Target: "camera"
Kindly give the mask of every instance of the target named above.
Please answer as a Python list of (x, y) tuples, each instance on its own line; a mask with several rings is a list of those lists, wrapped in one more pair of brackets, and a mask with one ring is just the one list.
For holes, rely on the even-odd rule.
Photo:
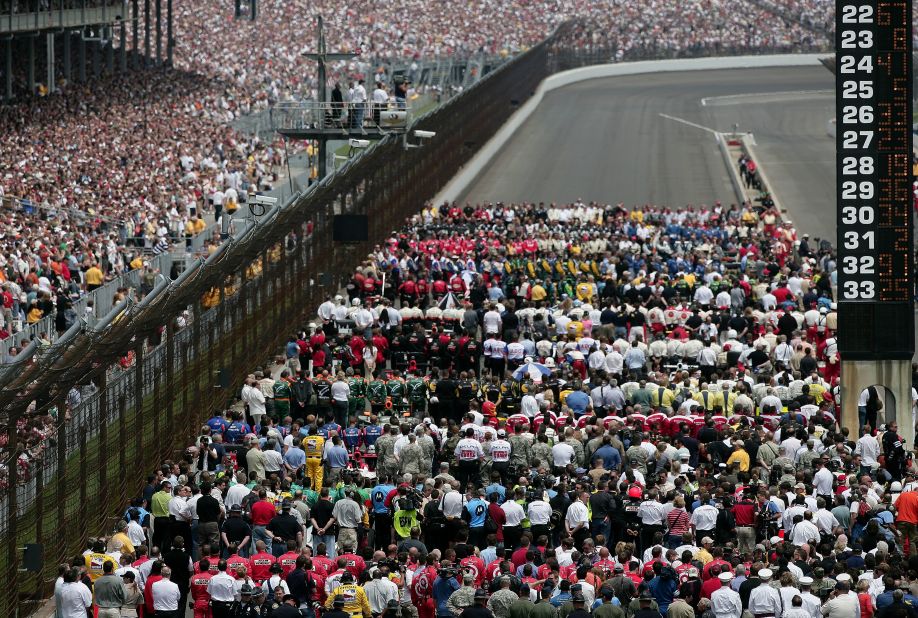
[(397, 571), (399, 570), (399, 566), (398, 562), (392, 559), (387, 558), (377, 562), (377, 568), (385, 567), (389, 568), (390, 572)]
[(442, 579), (449, 579), (457, 577), (459, 572), (457, 568), (451, 567), (442, 567), (437, 572), (438, 576)]

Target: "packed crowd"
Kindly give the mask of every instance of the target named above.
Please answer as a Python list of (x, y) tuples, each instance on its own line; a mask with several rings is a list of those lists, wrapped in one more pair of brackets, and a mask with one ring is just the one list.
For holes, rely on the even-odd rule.
[(633, 618), (802, 618), (818, 613), (831, 618), (913, 616), (918, 584), (918, 470), (891, 421), (885, 423), (877, 391), (863, 392), (858, 428), (838, 424), (836, 317), (830, 289), (834, 264), (831, 246), (815, 246), (771, 209), (730, 207), (640, 208), (577, 203), (426, 207), (361, 263), (346, 290), (321, 304), (313, 321), (287, 343), (281, 356), (250, 374), (231, 409), (215, 411), (181, 461), (166, 461), (151, 476), (110, 537), (98, 538), (61, 570), (55, 595), (62, 617), (81, 617), (94, 603), (101, 615), (181, 616), (187, 606), (197, 616), (288, 616), (466, 618)]
[(302, 54), (313, 50), (314, 15), (324, 15), (329, 39), (336, 49), (361, 52), (356, 60), (335, 64), (331, 75), (347, 86), (357, 78), (388, 81), (387, 64), (397, 59), (517, 53), (543, 38), (565, 19), (578, 16), (600, 28), (577, 31), (577, 44), (599, 44), (619, 50), (619, 59), (659, 53), (694, 53), (703, 48), (718, 51), (770, 47), (792, 50), (811, 43), (804, 33), (746, 1), (651, 4), (540, 1), (480, 3), (462, 11), (417, 0), (397, 3), (261, 2), (257, 21), (234, 20), (230, 6), (211, 0), (203, 2), (176, 1), (176, 69), (109, 77), (90, 85), (57, 84), (66, 95), (29, 99), (0, 111), (0, 130), (9, 137), (0, 147), (0, 200), (5, 215), (0, 227), (0, 275), (17, 301), (4, 312), (4, 334), (48, 313), (42, 306), (42, 278), (51, 282), (50, 304), (55, 305), (59, 285), (67, 296), (84, 293), (95, 279), (95, 266), (106, 280), (124, 271), (140, 255), (181, 247), (182, 238), (202, 232), (206, 218), (245, 199), (247, 190), (271, 188), (284, 161), (281, 147), (227, 129), (228, 123), (282, 100), (315, 96), (315, 69)]
[[(782, 19), (758, 3), (745, 0), (711, 1), (680, 0), (673, 2), (652, 0), (648, 2), (596, 3), (592, 3), (585, 7), (578, 26), (571, 35), (577, 46), (614, 50), (616, 60), (641, 59), (660, 55), (669, 56), (697, 54), (740, 53), (744, 50), (808, 51), (827, 47), (826, 38), (800, 23)], [(805, 7), (820, 3), (814, 2), (794, 3)]]

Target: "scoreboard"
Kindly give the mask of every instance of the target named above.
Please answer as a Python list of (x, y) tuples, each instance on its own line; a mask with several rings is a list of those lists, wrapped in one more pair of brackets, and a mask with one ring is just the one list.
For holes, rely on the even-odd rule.
[(914, 351), (914, 278), (912, 267), (912, 0), (838, 0), (836, 7), (836, 48), (837, 258), (837, 298), (839, 305), (839, 348), (842, 360), (884, 360), (911, 359)]

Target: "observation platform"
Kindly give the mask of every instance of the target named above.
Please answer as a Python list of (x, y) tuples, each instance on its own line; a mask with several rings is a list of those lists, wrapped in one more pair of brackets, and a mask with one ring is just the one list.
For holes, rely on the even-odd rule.
[(346, 104), (327, 102), (306, 101), (300, 102), (279, 103), (269, 110), (272, 129), (290, 139), (337, 139), (356, 138), (379, 139), (389, 134), (404, 134), (410, 122), (411, 110), (407, 107), (395, 107), (391, 105), (376, 107), (371, 104), (363, 111), (362, 122), (357, 111)]
[[(11, 34), (70, 29), (99, 24), (113, 24), (129, 18), (128, 8), (126, 0), (110, 0), (104, 3), (96, 1), (92, 7), (86, 6), (79, 0), (64, 3), (60, 0), (53, 0), (49, 7), (34, 11), (13, 12), (12, 5), (4, 3), (5, 7), (0, 9), (0, 34)], [(63, 8), (65, 6), (76, 8)]]

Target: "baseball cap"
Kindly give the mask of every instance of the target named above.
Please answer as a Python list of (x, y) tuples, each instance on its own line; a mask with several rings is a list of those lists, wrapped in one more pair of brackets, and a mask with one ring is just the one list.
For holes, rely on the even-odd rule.
[(702, 538), (701, 542), (703, 545), (706, 544), (713, 544), (714, 540), (710, 537), (705, 536), (707, 537)]
[(504, 437), (508, 434), (506, 434), (506, 430), (502, 429), (500, 429), (497, 431), (497, 435), (500, 437)]
[(484, 599), (488, 598), (488, 594), (487, 593), (484, 589), (480, 588), (477, 588), (474, 594), (474, 598), (477, 599)]

